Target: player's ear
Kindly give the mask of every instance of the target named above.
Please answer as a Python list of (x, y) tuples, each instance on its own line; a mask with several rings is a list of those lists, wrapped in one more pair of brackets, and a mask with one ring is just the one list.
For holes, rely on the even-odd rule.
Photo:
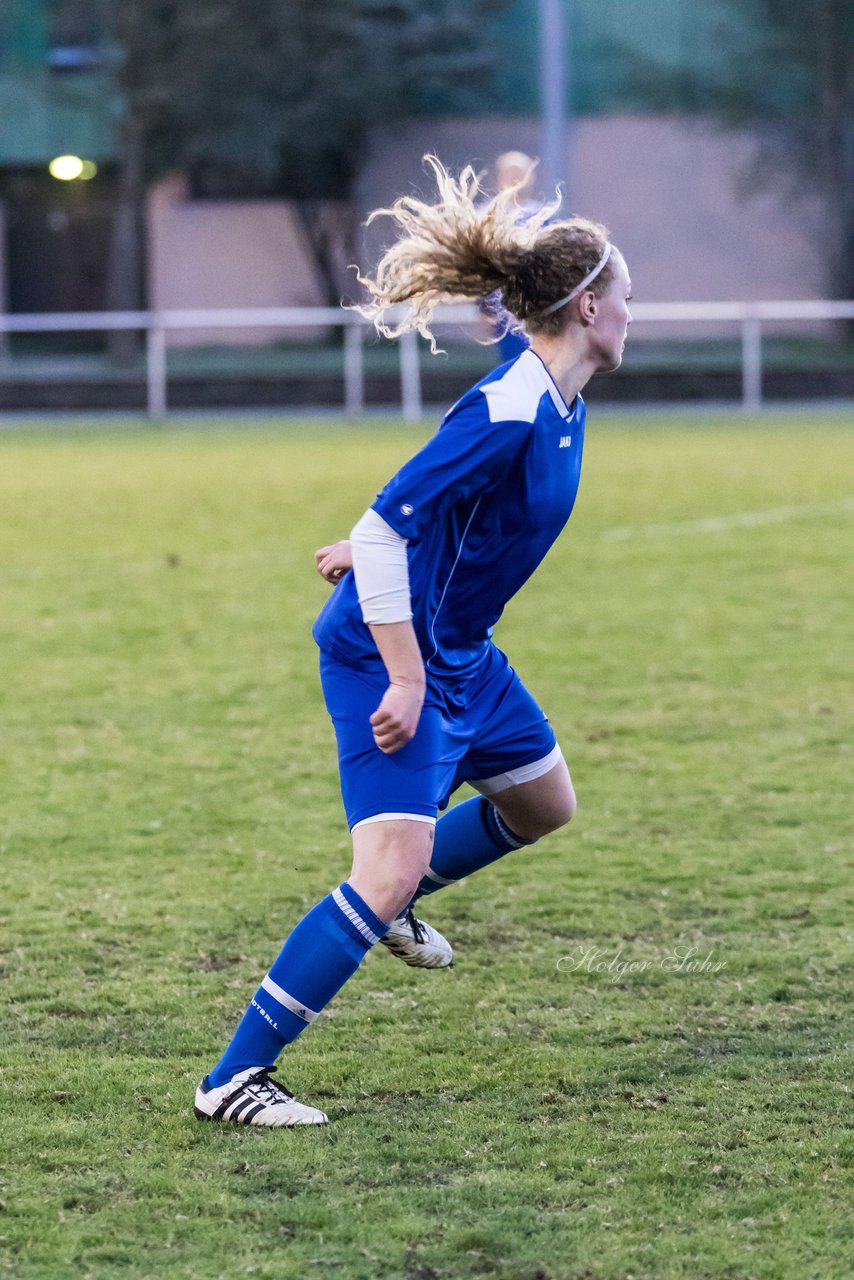
[(597, 308), (597, 300), (595, 295), (592, 291), (588, 290), (580, 295), (579, 302), (579, 311), (580, 317), (584, 323), (591, 324), (595, 323)]

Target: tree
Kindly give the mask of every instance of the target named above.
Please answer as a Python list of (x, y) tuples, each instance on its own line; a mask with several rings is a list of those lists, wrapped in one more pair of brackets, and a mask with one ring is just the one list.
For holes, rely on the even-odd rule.
[(854, 31), (854, 8), (848, 0), (723, 0), (712, 28), (712, 48), (701, 66), (677, 69), (621, 49), (628, 86), (649, 106), (672, 109), (675, 100), (693, 112), (709, 114), (730, 128), (749, 129), (757, 140), (756, 161), (747, 177), (748, 184), (759, 188), (786, 177), (790, 196), (820, 194), (828, 215), (828, 286), (832, 296), (854, 298), (854, 81), (854, 59), (851, 54)]
[(276, 194), (294, 199), (325, 295), (334, 304), (340, 293), (334, 242), (347, 230), (321, 217), (321, 200), (349, 201), (369, 131), (377, 122), (406, 116), (438, 95), (451, 107), (463, 108), (488, 88), (494, 59), (483, 24), (506, 0), (371, 0), (203, 0), (112, 1), (113, 35), (125, 114), (120, 124), (121, 170), (111, 305), (135, 305), (140, 293), (140, 213), (146, 184), (171, 169), (185, 170), (202, 194)]

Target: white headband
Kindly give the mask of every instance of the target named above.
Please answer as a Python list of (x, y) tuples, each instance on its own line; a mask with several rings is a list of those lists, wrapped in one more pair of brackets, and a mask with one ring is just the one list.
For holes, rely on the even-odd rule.
[(579, 283), (571, 292), (542, 311), (541, 315), (548, 316), (565, 306), (582, 292), (600, 273), (604, 268), (608, 261), (612, 251), (612, 245), (607, 242), (600, 258), (594, 267)]

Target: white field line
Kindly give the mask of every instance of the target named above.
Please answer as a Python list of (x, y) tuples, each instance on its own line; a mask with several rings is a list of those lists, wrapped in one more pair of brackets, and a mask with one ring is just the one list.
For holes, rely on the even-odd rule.
[(798, 520), (854, 513), (854, 495), (831, 504), (814, 504), (774, 508), (758, 511), (736, 513), (725, 516), (714, 516), (688, 521), (629, 527), (614, 527), (604, 530), (600, 537), (604, 541), (623, 541), (646, 537), (674, 537), (696, 534), (715, 534), (743, 528), (752, 528)]

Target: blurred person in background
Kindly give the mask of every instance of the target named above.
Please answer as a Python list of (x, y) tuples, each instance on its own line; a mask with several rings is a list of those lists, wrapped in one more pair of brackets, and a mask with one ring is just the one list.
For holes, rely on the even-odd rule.
[[(523, 151), (511, 150), (500, 154), (495, 161), (495, 169), (498, 198), (509, 199), (516, 211), (518, 222), (525, 222), (541, 210), (543, 202), (533, 196), (533, 181), (537, 162)], [(501, 307), (500, 298), (497, 294), (482, 302), (482, 309), (487, 319), (491, 337), (497, 347), (501, 363), (517, 357), (529, 344), (523, 331)], [(481, 207), (488, 208), (491, 200)]]
[[(630, 320), (628, 267), (602, 225), (579, 218), (550, 222), (557, 205), (545, 206), (520, 223), (514, 186), (483, 207), (478, 179), (470, 167), (457, 180), (429, 156), (439, 191), (435, 204), (407, 197), (371, 216), (391, 216), (398, 236), (365, 284), (371, 300), (360, 309), (388, 338), (416, 328), (436, 348), (430, 325), (435, 306), (457, 298), (481, 300), (498, 290), (507, 313), (523, 326), (531, 347), (475, 384), (448, 412), (436, 434), (386, 485), (346, 539), (316, 552), (317, 571), (336, 587), (315, 623), (323, 693), (336, 733), (342, 794), (353, 843), (351, 875), (299, 920), (253, 998), (222, 1058), (196, 1089), (195, 1112), (201, 1118), (269, 1127), (326, 1123), (325, 1112), (296, 1100), (272, 1075), (279, 1053), (313, 1023), (378, 941), (413, 968), (447, 968), (454, 955), (446, 938), (413, 914), (414, 901), (451, 885), (569, 823), (576, 805), (570, 773), (547, 717), (491, 637), (505, 605), (533, 573), (571, 515), (579, 483), (585, 422), (582, 388), (595, 373), (619, 367)], [(438, 817), (463, 781), (480, 793)], [(383, 318), (391, 306), (405, 313), (393, 328)]]
[(511, 150), (498, 156), (495, 163), (496, 178), (498, 194), (514, 189), (513, 203), (518, 211), (520, 219), (526, 219), (539, 211), (543, 202), (536, 199), (532, 191), (536, 161), (524, 152)]

